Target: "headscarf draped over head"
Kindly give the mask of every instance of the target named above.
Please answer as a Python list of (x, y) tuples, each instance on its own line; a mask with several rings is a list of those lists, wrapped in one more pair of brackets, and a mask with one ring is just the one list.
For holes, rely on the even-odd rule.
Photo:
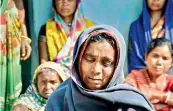
[[(49, 57), (50, 61), (53, 61), (62, 64), (64, 69), (63, 69), (67, 74), (71, 73), (68, 71), (71, 70), (72, 57), (73, 53), (74, 45), (76, 41), (79, 34), (85, 29), (94, 25), (96, 24), (94, 22), (89, 20), (84, 17), (83, 12), (81, 5), (81, 0), (77, 0), (77, 3), (75, 12), (73, 18), (72, 23), (68, 24), (66, 24), (62, 17), (57, 13), (56, 12), (53, 18), (53, 19), (48, 20), (46, 24), (46, 38), (48, 49)], [(53, 5), (55, 9), (55, 1), (57, 0), (53, 0)]]
[[(117, 85), (122, 82), (123, 82), (124, 77), (123, 68), (126, 52), (126, 47), (125, 42), (122, 36), (116, 29), (111, 26), (105, 25), (97, 25), (83, 31), (79, 36), (77, 40), (74, 48), (73, 59), (72, 72), (71, 76), (68, 80), (61, 84), (59, 88), (51, 95), (47, 104), (46, 109), (48, 111), (77, 111), (75, 110), (82, 111), (110, 111), (114, 110), (123, 105), (127, 105), (132, 106), (141, 107), (147, 110), (152, 111), (154, 109), (147, 99), (139, 92), (128, 85)], [(84, 87), (80, 78), (80, 75), (78, 70), (79, 66), (78, 65), (78, 61), (80, 64), (80, 59), (83, 55), (84, 51), (88, 45), (88, 40), (95, 35), (99, 34), (101, 33), (105, 33), (112, 37), (112, 38), (116, 44), (115, 44), (117, 48), (118, 52), (118, 61), (115, 67), (112, 79), (109, 82), (106, 88), (99, 90), (91, 90)]]
[[(147, 4), (147, 0), (143, 0), (143, 11), (139, 18), (131, 24), (131, 25), (129, 33), (129, 48), (128, 57), (129, 65), (128, 63), (129, 68), (129, 72), (130, 72), (135, 69), (140, 69), (145, 68), (146, 64), (145, 65), (145, 60), (144, 56), (147, 50), (147, 47), (152, 40), (152, 31), (151, 27), (149, 10)], [(164, 36), (166, 39), (170, 40), (173, 45), (173, 0), (166, 0), (166, 3), (164, 8), (162, 9), (164, 10), (163, 15), (165, 19), (165, 22), (163, 28), (165, 33)]]
[[(58, 13), (58, 12), (55, 13), (53, 18), (47, 21), (46, 26), (46, 33), (48, 49), (49, 53), (49, 57), (51, 61), (55, 61), (56, 62), (62, 61), (63, 58), (67, 58), (69, 56), (68, 53), (71, 52), (72, 49), (79, 34), (85, 29), (94, 25), (95, 25), (95, 23), (85, 18), (83, 14), (83, 10), (81, 4), (81, 0), (77, 0), (77, 3), (75, 12), (71, 24), (67, 25), (63, 19)], [(55, 1), (57, 0), (53, 0), (53, 6), (56, 11), (55, 5)]]
[[(118, 52), (117, 57), (119, 60), (117, 60), (116, 66), (112, 79), (108, 85), (107, 88), (123, 82), (124, 78), (124, 74), (123, 70), (125, 58), (126, 52), (126, 50), (121, 50), (126, 48), (125, 42), (121, 34), (114, 28), (110, 26), (104, 25), (98, 25), (97, 27), (93, 27), (86, 30), (80, 35), (80, 39), (77, 40), (76, 47), (74, 48), (73, 59), (72, 75), (71, 75), (74, 82), (76, 82), (80, 87), (81, 85), (81, 83), (79, 75), (77, 72), (78, 72), (78, 67), (75, 67), (77, 63), (76, 60), (79, 59), (79, 63), (81, 59), (85, 49), (86, 49), (88, 43), (86, 42), (91, 38), (89, 37), (93, 37), (93, 36), (101, 33), (105, 33), (111, 37), (115, 42), (118, 48)], [(79, 50), (83, 43), (84, 43), (84, 45), (81, 51)], [(78, 56), (82, 56), (80, 57), (78, 59)]]
[(61, 66), (59, 64), (52, 62), (46, 62), (37, 67), (33, 76), (32, 83), (28, 88), (25, 93), (20, 96), (18, 100), (15, 104), (14, 106), (19, 104), (23, 105), (27, 107), (33, 111), (44, 111), (46, 105), (47, 99), (44, 98), (39, 95), (37, 87), (36, 81), (39, 73), (43, 71), (40, 70), (47, 68), (49, 68), (57, 72), (58, 76), (60, 77), (62, 81), (64, 81), (69, 77), (61, 70)]

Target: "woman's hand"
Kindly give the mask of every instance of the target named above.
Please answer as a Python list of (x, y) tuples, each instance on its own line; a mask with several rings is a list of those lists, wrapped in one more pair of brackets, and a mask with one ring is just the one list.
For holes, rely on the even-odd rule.
[(156, 80), (156, 88), (161, 91), (165, 91), (164, 90), (166, 87), (167, 84), (166, 81), (167, 83), (166, 76), (163, 74), (159, 76)]
[(31, 53), (31, 49), (32, 50), (30, 45), (27, 41), (23, 40), (21, 42), (21, 60), (25, 60), (29, 58)]
[(169, 105), (161, 103), (156, 103), (158, 104), (154, 104), (154, 106), (156, 110), (160, 110), (164, 108), (169, 106)]
[(151, 99), (153, 98), (153, 95), (151, 90), (149, 89), (152, 89), (146, 86), (145, 86), (141, 88), (140, 87), (140, 92), (146, 97), (150, 100)]
[(142, 88), (139, 90), (143, 93), (141, 94), (145, 94), (143, 95), (146, 96), (149, 100), (156, 99), (161, 100), (163, 95), (162, 91), (160, 91), (157, 89), (149, 87), (147, 87), (147, 86)]

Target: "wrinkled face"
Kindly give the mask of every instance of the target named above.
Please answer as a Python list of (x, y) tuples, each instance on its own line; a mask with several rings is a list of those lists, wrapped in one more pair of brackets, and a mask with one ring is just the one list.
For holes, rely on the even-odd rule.
[(42, 72), (38, 75), (37, 79), (37, 83), (38, 91), (41, 96), (45, 98), (48, 98), (53, 91), (59, 86), (62, 81), (58, 75), (54, 72), (50, 71), (44, 71), (46, 72)]
[(162, 10), (166, 2), (166, 0), (147, 0), (147, 2), (148, 6), (151, 11), (157, 11)]
[(149, 54), (145, 56), (146, 63), (148, 70), (151, 75), (156, 77), (159, 76), (167, 71), (170, 67), (172, 63), (172, 60), (171, 53), (167, 45), (162, 45), (164, 46), (159, 46), (152, 50)]
[(56, 9), (59, 14), (62, 18), (67, 17), (73, 17), (73, 15), (76, 9), (77, 0), (57, 0), (55, 1), (56, 7)]
[(86, 49), (81, 60), (80, 67), (80, 73), (81, 79), (86, 87), (87, 88), (93, 90), (103, 89), (109, 82), (113, 75), (115, 63), (115, 51), (113, 47), (107, 42), (93, 42), (95, 43), (90, 43), (88, 47)]

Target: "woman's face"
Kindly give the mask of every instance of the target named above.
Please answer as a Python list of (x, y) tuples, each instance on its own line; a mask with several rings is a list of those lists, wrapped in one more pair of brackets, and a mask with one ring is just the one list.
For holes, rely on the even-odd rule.
[(86, 49), (81, 60), (80, 67), (80, 73), (81, 79), (86, 87), (89, 89), (94, 90), (103, 89), (108, 83), (112, 77), (114, 71), (115, 61), (115, 51), (113, 47), (107, 42), (93, 42), (95, 43), (90, 43), (90, 44)]
[(147, 2), (148, 6), (151, 11), (158, 11), (162, 10), (166, 2), (166, 0), (147, 0)]
[(167, 45), (162, 45), (164, 46), (159, 46), (152, 50), (149, 54), (145, 56), (146, 63), (148, 70), (151, 75), (156, 77), (159, 76), (167, 71), (170, 67), (172, 63), (172, 60), (171, 53)]
[(37, 80), (37, 85), (39, 93), (42, 97), (47, 98), (48, 98), (53, 91), (59, 86), (62, 81), (58, 75), (54, 72), (50, 71), (44, 71), (46, 72), (42, 72), (38, 75)]
[(62, 18), (67, 17), (73, 17), (73, 15), (76, 9), (77, 0), (55, 0), (56, 8), (56, 9), (58, 13)]

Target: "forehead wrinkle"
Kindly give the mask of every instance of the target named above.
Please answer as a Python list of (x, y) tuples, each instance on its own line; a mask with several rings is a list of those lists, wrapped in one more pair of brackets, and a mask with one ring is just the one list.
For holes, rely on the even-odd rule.
[[(109, 55), (110, 52), (109, 53), (108, 50), (110, 51), (111, 48), (114, 49), (111, 51), (115, 51), (115, 50), (109, 43), (105, 42), (100, 42), (99, 40), (99, 42), (91, 43), (86, 49), (85, 54), (87, 54), (88, 56), (88, 54), (93, 57), (98, 56), (103, 54), (104, 56), (101, 57), (106, 57), (112, 60), (113, 60), (114, 57), (110, 56), (110, 53)], [(103, 45), (103, 44), (100, 45), (100, 43), (107, 43), (105, 44), (107, 45), (104, 44), (104, 50), (105, 49), (104, 51), (102, 47)], [(96, 45), (95, 46), (95, 47), (92, 46), (93, 44), (98, 44)], [(107, 53), (105, 53), (106, 51)]]
[(83, 54), (90, 57), (94, 57), (96, 56), (91, 53), (86, 52), (88, 53)]
[(55, 78), (60, 76), (58, 74), (51, 71), (49, 72), (45, 71), (45, 72), (40, 73), (37, 77), (41, 79), (41, 80), (45, 80), (50, 79), (48, 80), (53, 79), (57, 79)]

